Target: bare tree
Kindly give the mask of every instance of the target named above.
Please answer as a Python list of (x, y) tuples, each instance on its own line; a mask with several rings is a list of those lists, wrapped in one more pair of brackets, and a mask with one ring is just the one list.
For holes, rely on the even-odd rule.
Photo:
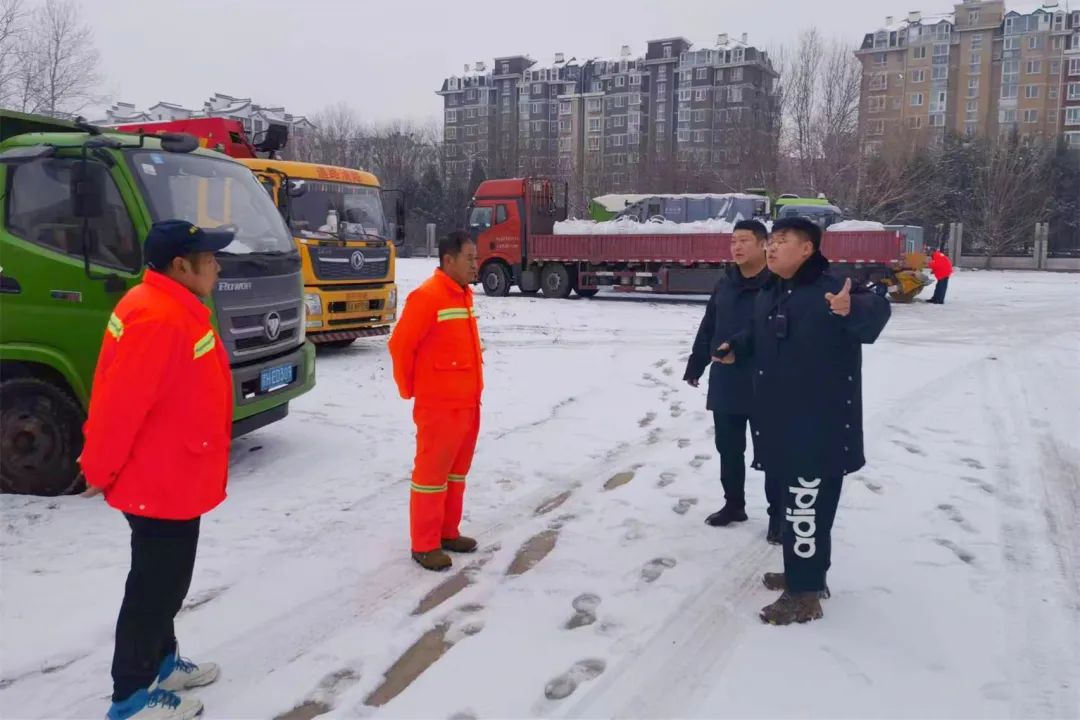
[(55, 116), (67, 113), (75, 113), (101, 99), (94, 94), (101, 80), (97, 70), (101, 58), (95, 46), (91, 28), (83, 21), (79, 7), (73, 0), (45, 0), (32, 14), (28, 45), (24, 45), (20, 82), (24, 109)]
[(981, 140), (970, 145), (977, 156), (971, 191), (971, 205), (964, 214), (965, 233), (986, 255), (986, 267), (990, 267), (994, 256), (1008, 253), (1031, 243), (1035, 223), (1046, 220), (1052, 194), (1051, 186), (1053, 147), (1044, 143), (1021, 144), (1015, 134), (1011, 137)]
[(0, 0), (0, 106), (11, 107), (19, 105), (18, 79), (20, 74), (21, 55), (25, 31), (26, 12), (22, 0)]

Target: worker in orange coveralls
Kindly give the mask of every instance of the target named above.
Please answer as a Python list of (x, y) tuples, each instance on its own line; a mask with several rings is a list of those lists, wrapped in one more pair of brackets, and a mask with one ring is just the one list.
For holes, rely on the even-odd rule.
[(402, 314), (389, 341), (395, 380), (402, 398), (415, 400), (413, 414), (417, 430), (417, 448), (411, 486), (410, 515), (412, 558), (424, 568), (435, 571), (449, 570), (453, 562), (445, 552), (474, 553), (478, 542), (459, 533), (466, 477), (470, 469), (479, 431), (481, 394), (483, 388), (481, 344), (470, 285), (477, 277), (476, 244), (466, 233), (452, 233), (439, 243), (440, 265), (435, 274), (409, 295)]

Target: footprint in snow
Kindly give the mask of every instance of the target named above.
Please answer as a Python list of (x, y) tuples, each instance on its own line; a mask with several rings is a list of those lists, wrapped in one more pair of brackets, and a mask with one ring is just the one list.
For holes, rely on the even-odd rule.
[(662, 436), (662, 430), (659, 428), (653, 428), (649, 433), (646, 439), (646, 443), (649, 445), (653, 445), (657, 444), (660, 440)]
[(961, 458), (961, 462), (967, 466), (973, 469), (980, 470), (984, 470), (985, 466), (977, 460), (972, 458)]
[(925, 456), (925, 452), (921, 448), (906, 442), (895, 440), (890, 442), (912, 454), (921, 456)]
[(882, 486), (872, 481), (860, 477), (860, 482), (872, 492), (876, 494), (880, 495), (884, 493)]
[(585, 593), (576, 597), (572, 602), (572, 606), (575, 611), (574, 615), (566, 624), (565, 628), (571, 630), (582, 627), (591, 625), (597, 621), (596, 611), (601, 602), (601, 598), (595, 594), (589, 593)]
[(667, 557), (662, 557), (651, 560), (641, 570), (641, 577), (646, 583), (650, 583), (654, 582), (661, 577), (666, 570), (676, 567), (677, 563), (675, 559)]
[(702, 468), (709, 459), (709, 455), (696, 455), (690, 463), (691, 466), (695, 468)]
[(545, 686), (545, 697), (550, 700), (562, 700), (573, 694), (581, 683), (593, 680), (601, 675), (606, 670), (606, 662), (601, 659), (585, 659), (577, 662), (566, 672), (552, 680)]
[(988, 495), (994, 495), (996, 491), (994, 486), (990, 483), (977, 478), (969, 477), (960, 477), (961, 480), (973, 485)]
[(657, 417), (657, 413), (653, 412), (648, 412), (645, 416), (638, 421), (639, 426), (643, 428), (647, 427), (655, 421)]
[(673, 508), (674, 512), (680, 515), (684, 515), (688, 513), (690, 509), (698, 504), (698, 498), (681, 498)]
[(677, 442), (679, 448), (684, 449), (688, 448), (691, 444), (691, 440), (686, 438), (680, 438)]
[(670, 409), (670, 414), (672, 418), (676, 418), (680, 417), (683, 413), (683, 406), (681, 402), (676, 402), (671, 404)]
[(661, 474), (660, 478), (657, 483), (657, 487), (662, 488), (666, 487), (674, 483), (676, 478), (676, 474), (671, 472), (665, 472)]
[(969, 551), (966, 550), (950, 540), (942, 538), (937, 538), (933, 541), (939, 545), (948, 549), (954, 553), (959, 560), (969, 565), (974, 563), (975, 559), (975, 555)]
[(963, 514), (954, 506), (950, 504), (941, 504), (936, 506), (953, 522), (969, 533), (974, 533), (977, 531), (967, 521)]

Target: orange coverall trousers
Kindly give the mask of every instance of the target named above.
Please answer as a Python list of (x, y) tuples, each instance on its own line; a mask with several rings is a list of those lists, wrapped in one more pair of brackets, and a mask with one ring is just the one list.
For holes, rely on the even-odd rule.
[(414, 407), (413, 415), (417, 431), (416, 455), (412, 477), (410, 507), (410, 523), (412, 550), (416, 552), (428, 552), (440, 548), (443, 539), (455, 539), (460, 536), (459, 526), (462, 516), (466, 478), (470, 469), (478, 437), (480, 421), (480, 406), (466, 409), (448, 409), (425, 407)]

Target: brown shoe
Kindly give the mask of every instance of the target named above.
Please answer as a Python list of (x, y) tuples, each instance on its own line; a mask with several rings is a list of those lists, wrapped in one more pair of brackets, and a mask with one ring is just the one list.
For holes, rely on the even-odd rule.
[(427, 552), (412, 552), (412, 559), (425, 569), (438, 572), (450, 569), (452, 565), (452, 560), (441, 548)]
[(817, 592), (792, 593), (785, 590), (778, 600), (762, 609), (759, 616), (763, 622), (774, 625), (788, 625), (794, 623), (804, 623), (823, 618), (823, 613)]
[[(765, 573), (761, 579), (765, 588), (775, 591), (786, 591), (787, 587), (785, 573)], [(819, 593), (819, 599), (828, 599), (832, 596), (827, 585), (825, 589)]]
[(441, 544), (443, 550), (450, 552), (467, 554), (475, 552), (477, 548), (478, 544), (476, 540), (465, 536), (461, 536), (451, 539), (443, 539)]

